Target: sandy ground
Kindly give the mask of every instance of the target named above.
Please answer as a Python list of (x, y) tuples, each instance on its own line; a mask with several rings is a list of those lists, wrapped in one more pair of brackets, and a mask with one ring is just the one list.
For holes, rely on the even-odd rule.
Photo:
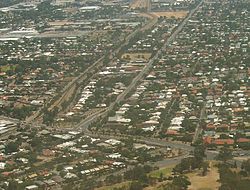
[(185, 11), (168, 11), (166, 12), (153, 12), (150, 14), (157, 16), (157, 17), (164, 16), (168, 18), (172, 17), (179, 18), (184, 18), (187, 14), (189, 12)]
[(141, 60), (141, 59), (145, 60), (149, 60), (150, 56), (151, 58), (151, 53), (126, 53), (122, 55), (122, 58), (125, 59), (128, 57), (129, 57), (131, 61)]
[(133, 0), (130, 5), (130, 8), (134, 9), (139, 8), (148, 8), (149, 5), (150, 7), (150, 1), (148, 0)]
[(191, 183), (191, 186), (189, 186), (188, 190), (216, 190), (218, 189), (220, 185), (217, 181), (219, 178), (219, 176), (218, 169), (210, 163), (210, 167), (209, 171), (206, 176), (201, 176), (196, 173), (192, 173), (187, 175), (188, 176)]
[(112, 190), (116, 188), (123, 188), (124, 190), (128, 189), (128, 187), (130, 183), (129, 181), (120, 183), (110, 186), (106, 186), (94, 189), (97, 190)]

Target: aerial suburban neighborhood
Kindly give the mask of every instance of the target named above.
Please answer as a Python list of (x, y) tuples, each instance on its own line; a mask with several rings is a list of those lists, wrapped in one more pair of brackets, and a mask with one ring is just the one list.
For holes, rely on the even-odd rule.
[(144, 190), (249, 190), (250, 182), (250, 0), (65, 0), (0, 0), (0, 190)]

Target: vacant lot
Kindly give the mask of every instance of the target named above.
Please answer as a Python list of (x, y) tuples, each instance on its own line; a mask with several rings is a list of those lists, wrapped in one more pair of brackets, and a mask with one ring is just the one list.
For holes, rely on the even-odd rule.
[(150, 5), (150, 1), (148, 0), (133, 0), (130, 4), (130, 8), (134, 9), (141, 8), (148, 8)]
[(122, 189), (127, 190), (131, 182), (129, 181), (125, 182), (124, 182), (116, 184), (110, 186), (106, 186), (99, 188), (94, 189), (96, 190), (112, 190), (116, 188), (124, 188)]
[(151, 53), (126, 53), (122, 55), (122, 59), (127, 59), (132, 61), (141, 60), (147, 60), (145, 61), (149, 60), (150, 56), (151, 58)]
[(169, 17), (182, 18), (186, 17), (186, 16), (188, 12), (186, 11), (168, 11), (166, 12), (152, 12), (151, 14), (156, 16), (158, 17), (162, 17), (160, 16), (164, 17), (171, 18)]
[(210, 163), (210, 167), (209, 171), (206, 176), (202, 176), (197, 173), (198, 172), (188, 174), (187, 176), (188, 176), (191, 183), (191, 187), (190, 185), (188, 189), (191, 190), (217, 190), (220, 185), (218, 181), (219, 177), (218, 169)]

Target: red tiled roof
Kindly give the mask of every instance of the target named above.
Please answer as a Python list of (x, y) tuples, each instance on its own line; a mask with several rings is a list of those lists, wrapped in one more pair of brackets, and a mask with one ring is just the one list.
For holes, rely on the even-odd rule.
[(211, 129), (215, 129), (215, 125), (211, 123), (210, 123), (208, 124), (207, 124), (206, 128)]
[(6, 163), (10, 165), (14, 165), (16, 163), (14, 161), (10, 160), (6, 162)]
[(227, 124), (222, 124), (217, 126), (219, 127), (217, 128), (228, 128), (230, 126)]
[(203, 138), (203, 142), (206, 144), (211, 144), (212, 142), (212, 138), (208, 136)]
[(250, 142), (250, 139), (246, 138), (240, 138), (236, 141), (239, 143), (245, 143)]
[(179, 133), (177, 131), (173, 130), (167, 130), (166, 134), (169, 135), (178, 135)]
[(12, 172), (2, 172), (1, 174), (6, 177), (12, 174)]
[(215, 139), (214, 142), (214, 144), (219, 145), (223, 145), (227, 144), (230, 145), (234, 144), (234, 140), (232, 139)]
[(45, 156), (53, 156), (56, 154), (51, 150), (47, 149), (43, 149), (42, 154)]

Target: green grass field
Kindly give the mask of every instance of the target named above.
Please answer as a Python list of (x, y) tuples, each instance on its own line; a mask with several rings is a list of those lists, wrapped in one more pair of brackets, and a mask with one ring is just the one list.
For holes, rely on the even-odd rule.
[(157, 178), (160, 178), (161, 172), (163, 175), (163, 177), (167, 177), (167, 176), (171, 175), (172, 170), (174, 166), (169, 166), (169, 167), (158, 169), (160, 170), (156, 170), (149, 173), (149, 176)]
[(7, 65), (3, 65), (5, 66), (0, 66), (0, 71), (2, 72), (6, 72), (10, 70), (15, 70), (16, 66), (17, 65), (11, 65), (13, 66)]

